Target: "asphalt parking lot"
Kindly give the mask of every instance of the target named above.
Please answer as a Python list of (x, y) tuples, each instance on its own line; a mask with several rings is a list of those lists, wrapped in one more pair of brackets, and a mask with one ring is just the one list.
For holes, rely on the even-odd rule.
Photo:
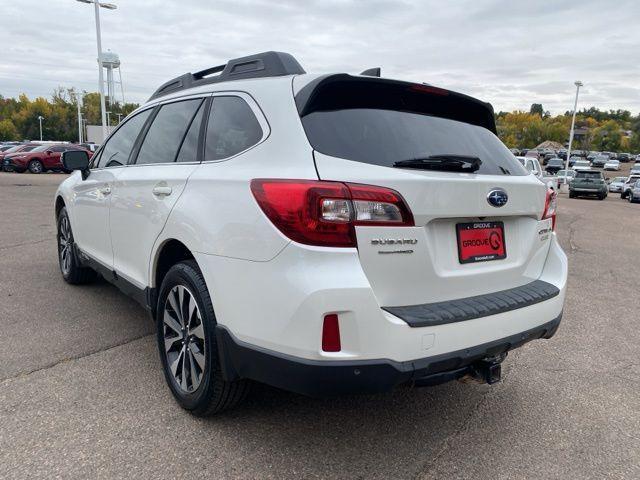
[(603, 201), (560, 197), (557, 231), (570, 260), (570, 282), (563, 324), (553, 340), (534, 342), (510, 354), (505, 364), (503, 382), (495, 386), (453, 383), (427, 389), (400, 388), (386, 395), (314, 400), (266, 387), (256, 387), (245, 405), (229, 413), (207, 419), (194, 418), (177, 406), (165, 384), (155, 345), (152, 324), (143, 309), (104, 281), (83, 288), (66, 285), (58, 273), (52, 201), (56, 186), (65, 175), (0, 174), (0, 478), (330, 478), (545, 478), (640, 478), (640, 204), (630, 205), (616, 194)]

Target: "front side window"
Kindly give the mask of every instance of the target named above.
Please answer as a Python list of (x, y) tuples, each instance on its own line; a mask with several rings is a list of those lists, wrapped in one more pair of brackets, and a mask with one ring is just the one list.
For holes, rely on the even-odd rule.
[(198, 108), (202, 102), (202, 99), (192, 99), (163, 105), (154, 119), (145, 137), (137, 157), (136, 164), (147, 164), (170, 163), (175, 161), (177, 155), (185, 135)]
[(141, 130), (153, 109), (147, 109), (126, 121), (107, 141), (97, 162), (97, 168), (106, 168), (126, 165), (136, 140)]
[(250, 107), (242, 98), (234, 96), (222, 96), (214, 98), (209, 117), (206, 137), (205, 160), (218, 160), (230, 157), (239, 153), (258, 143), (262, 139), (263, 131), (256, 117)]

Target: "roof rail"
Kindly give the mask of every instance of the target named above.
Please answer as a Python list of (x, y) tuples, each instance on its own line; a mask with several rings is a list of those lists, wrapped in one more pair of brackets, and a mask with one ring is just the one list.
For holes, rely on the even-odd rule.
[[(224, 65), (215, 66), (195, 73), (186, 73), (165, 83), (157, 89), (149, 99), (150, 100), (182, 90), (202, 85), (221, 82), (243, 79), (272, 77), (296, 74), (302, 74), (307, 73), (292, 55), (282, 52), (270, 51), (230, 60)], [(217, 73), (218, 75), (210, 76)]]

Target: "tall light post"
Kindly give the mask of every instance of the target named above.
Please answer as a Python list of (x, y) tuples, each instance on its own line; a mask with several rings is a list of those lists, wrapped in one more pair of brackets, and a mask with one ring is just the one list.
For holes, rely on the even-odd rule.
[(579, 90), (584, 84), (580, 81), (575, 81), (574, 84), (576, 87), (576, 92), (571, 126), (570, 135), (567, 153), (565, 167), (564, 184), (567, 185), (568, 172), (569, 166), (569, 161), (571, 153), (572, 143), (574, 137), (574, 133), (575, 121), (576, 115)]
[(101, 106), (101, 116), (103, 136), (103, 141), (107, 136), (106, 107), (105, 103), (103, 71), (102, 56), (101, 35), (99, 13), (99, 9), (102, 8), (114, 10), (118, 7), (114, 4), (108, 3), (102, 3), (97, 0), (76, 0), (82, 3), (94, 4), (95, 10), (96, 38), (97, 37), (98, 62), (99, 68), (99, 87)]
[(44, 117), (39, 115), (38, 118), (39, 122), (40, 140), (41, 141), (43, 140), (42, 125), (42, 121), (44, 118)]
[(83, 143), (82, 121), (82, 117), (81, 108), (82, 106), (81, 101), (82, 101), (80, 93), (76, 93), (77, 110), (78, 124), (78, 134), (79, 144)]

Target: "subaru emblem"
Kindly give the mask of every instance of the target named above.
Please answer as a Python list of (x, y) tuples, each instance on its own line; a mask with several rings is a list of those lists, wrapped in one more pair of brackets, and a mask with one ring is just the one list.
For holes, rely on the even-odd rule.
[(487, 200), (489, 204), (493, 206), (498, 208), (504, 206), (508, 200), (508, 196), (506, 192), (502, 189), (495, 189), (491, 190), (487, 196)]

